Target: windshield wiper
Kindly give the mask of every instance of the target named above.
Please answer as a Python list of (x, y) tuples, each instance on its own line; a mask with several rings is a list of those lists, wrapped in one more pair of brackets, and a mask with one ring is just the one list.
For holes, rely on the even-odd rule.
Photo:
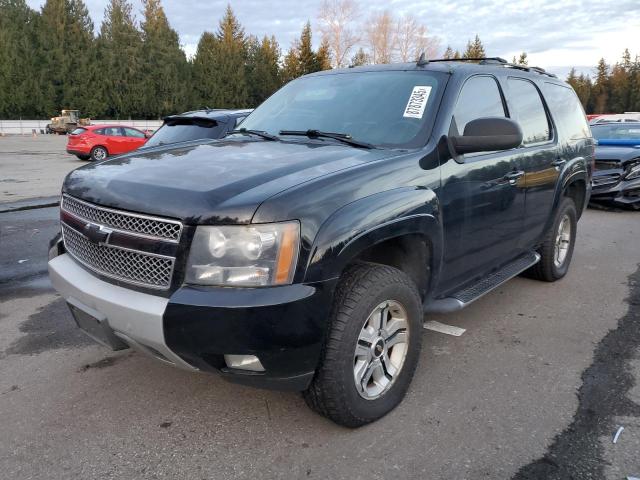
[(277, 136), (268, 133), (264, 131), (247, 129), (243, 128), (238, 129), (230, 131), (228, 135), (232, 134), (236, 134), (251, 135), (258, 136), (266, 140), (272, 141), (276, 141), (281, 140)]
[(350, 134), (326, 132), (311, 129), (306, 131), (290, 130), (282, 130), (278, 133), (281, 135), (287, 135), (306, 136), (310, 138), (329, 138), (337, 140), (355, 147), (371, 149), (375, 149), (376, 147), (369, 143), (353, 139)]

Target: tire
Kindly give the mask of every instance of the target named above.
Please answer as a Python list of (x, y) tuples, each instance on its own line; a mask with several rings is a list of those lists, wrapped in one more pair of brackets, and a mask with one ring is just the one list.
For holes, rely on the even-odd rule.
[[(548, 282), (553, 282), (564, 277), (568, 271), (571, 261), (575, 243), (577, 228), (577, 213), (574, 201), (570, 198), (564, 197), (561, 201), (559, 206), (552, 226), (545, 236), (542, 246), (537, 250), (541, 257), (539, 262), (527, 271), (528, 276), (535, 279)], [(560, 233), (560, 227), (564, 220), (569, 223), (565, 224), (570, 228), (569, 238), (564, 238), (561, 243), (566, 246), (566, 250), (561, 262), (556, 256), (556, 246)]]
[(104, 160), (108, 157), (108, 152), (106, 148), (102, 146), (96, 146), (92, 148), (90, 156), (91, 160), (95, 161), (99, 161)]
[[(303, 393), (306, 403), (315, 411), (341, 425), (353, 428), (361, 426), (381, 418), (397, 406), (406, 394), (419, 359), (421, 344), (423, 314), (421, 302), (416, 286), (403, 272), (388, 266), (360, 262), (345, 272), (336, 291), (328, 330), (319, 366), (309, 388)], [(362, 378), (366, 379), (368, 371), (374, 371), (370, 381), (360, 382), (363, 388), (357, 388), (356, 372), (366, 372)], [(377, 329), (384, 314), (387, 318), (386, 329)], [(361, 339), (364, 335), (372, 340), (368, 343)], [(406, 329), (397, 328), (406, 324)], [(378, 381), (372, 382), (377, 375)]]

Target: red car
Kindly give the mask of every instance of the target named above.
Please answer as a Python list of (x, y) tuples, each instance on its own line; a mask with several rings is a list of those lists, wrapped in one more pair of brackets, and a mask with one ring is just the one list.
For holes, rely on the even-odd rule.
[(109, 156), (121, 154), (137, 149), (147, 141), (148, 135), (144, 132), (135, 128), (116, 125), (93, 125), (76, 128), (68, 137), (67, 152), (74, 155), (83, 160), (103, 160)]

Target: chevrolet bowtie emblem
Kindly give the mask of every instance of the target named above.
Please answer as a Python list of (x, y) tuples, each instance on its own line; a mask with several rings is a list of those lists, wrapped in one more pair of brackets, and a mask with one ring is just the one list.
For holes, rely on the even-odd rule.
[(83, 229), (83, 233), (88, 240), (95, 244), (100, 245), (107, 245), (109, 240), (112, 230), (103, 226), (91, 223), (86, 223)]

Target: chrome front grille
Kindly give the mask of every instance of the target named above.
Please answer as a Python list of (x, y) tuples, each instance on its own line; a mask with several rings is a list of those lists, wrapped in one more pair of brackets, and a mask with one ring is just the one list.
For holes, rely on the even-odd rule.
[(85, 219), (101, 225), (124, 231), (141, 234), (146, 236), (178, 242), (182, 231), (182, 224), (177, 221), (119, 211), (95, 205), (64, 195), (62, 199), (62, 209)]
[[(74, 259), (89, 269), (104, 276), (134, 285), (155, 289), (170, 289), (176, 259), (175, 256), (161, 255), (138, 249), (139, 248), (154, 251), (161, 251), (153, 247), (160, 243), (171, 245), (172, 252), (176, 251), (183, 225), (176, 221), (108, 209), (64, 195), (61, 203), (62, 233), (65, 249)], [(103, 227), (112, 232), (104, 242), (92, 239), (88, 227)], [(117, 232), (119, 239), (113, 240)], [(132, 244), (136, 248), (126, 248)]]
[(62, 229), (63, 237), (66, 250), (81, 263), (98, 273), (131, 283), (147, 287), (167, 289), (170, 285), (175, 259), (169, 257), (157, 256), (136, 251), (94, 244), (81, 234), (70, 227), (63, 224)]

